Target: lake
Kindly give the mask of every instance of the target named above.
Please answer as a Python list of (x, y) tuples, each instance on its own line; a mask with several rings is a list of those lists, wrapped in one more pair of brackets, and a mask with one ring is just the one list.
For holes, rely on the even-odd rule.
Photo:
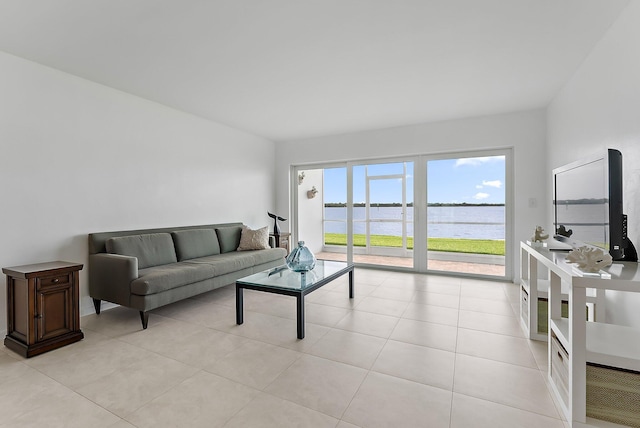
[[(487, 239), (505, 239), (505, 206), (440, 206), (427, 208), (428, 224), (428, 236), (446, 238)], [(370, 235), (383, 235), (402, 236), (402, 225), (400, 221), (391, 222), (387, 220), (401, 219), (402, 207), (371, 207), (370, 212), (371, 226)], [(325, 207), (325, 233), (346, 233), (346, 207)], [(354, 207), (354, 234), (365, 234), (365, 207)], [(413, 236), (413, 207), (407, 207), (407, 236)]]

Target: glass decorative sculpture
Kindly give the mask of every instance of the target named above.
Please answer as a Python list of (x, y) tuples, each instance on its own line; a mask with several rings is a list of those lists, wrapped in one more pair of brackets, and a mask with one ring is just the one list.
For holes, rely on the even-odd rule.
[(312, 270), (315, 266), (316, 262), (316, 259), (313, 253), (304, 245), (304, 241), (299, 241), (297, 247), (293, 249), (286, 259), (286, 264), (289, 269), (296, 272), (304, 272)]

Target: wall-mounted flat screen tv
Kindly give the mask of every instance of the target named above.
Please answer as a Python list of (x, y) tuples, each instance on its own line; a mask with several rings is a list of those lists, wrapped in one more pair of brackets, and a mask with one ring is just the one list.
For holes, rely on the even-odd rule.
[[(613, 149), (608, 149), (601, 154), (560, 167), (553, 170), (554, 194), (554, 217), (555, 239), (570, 244), (574, 249), (585, 245), (599, 247), (609, 252), (614, 260), (629, 260), (629, 256), (636, 259), (635, 250), (627, 237), (627, 224), (626, 217), (623, 213), (623, 186), (622, 155), (620, 151)], [(625, 251), (629, 247), (628, 253), (625, 258)]]

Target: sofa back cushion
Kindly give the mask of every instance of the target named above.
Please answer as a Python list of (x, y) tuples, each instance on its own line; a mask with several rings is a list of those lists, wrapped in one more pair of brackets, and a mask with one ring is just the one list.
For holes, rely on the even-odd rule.
[(239, 226), (235, 227), (215, 228), (217, 235), (221, 253), (226, 253), (236, 251), (239, 245), (241, 236), (241, 232), (242, 228)]
[(106, 243), (106, 248), (109, 253), (136, 257), (138, 260), (138, 267), (139, 269), (178, 262), (172, 238), (169, 233), (154, 233), (148, 234), (134, 235), (110, 238)]
[(210, 229), (194, 229), (177, 231), (171, 232), (174, 242), (178, 260), (180, 261), (202, 257), (220, 254), (220, 248), (215, 230), (212, 228)]

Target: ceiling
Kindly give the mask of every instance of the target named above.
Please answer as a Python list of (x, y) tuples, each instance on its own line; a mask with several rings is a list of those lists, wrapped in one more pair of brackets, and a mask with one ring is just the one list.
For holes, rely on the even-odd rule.
[(544, 107), (552, 100), (623, 10), (629, 0), (71, 0), (0, 0), (0, 50), (278, 142), (319, 136)]

